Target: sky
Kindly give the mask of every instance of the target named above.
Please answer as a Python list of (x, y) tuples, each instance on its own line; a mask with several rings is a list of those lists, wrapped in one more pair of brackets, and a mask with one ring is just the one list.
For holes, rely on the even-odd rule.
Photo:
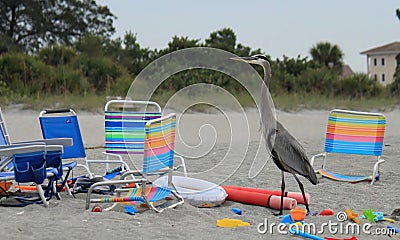
[(162, 49), (167, 47), (168, 42), (175, 36), (186, 36), (192, 39), (200, 39), (202, 43), (213, 32), (229, 26), (237, 35), (237, 42), (249, 46), (253, 49), (259, 48), (274, 59), (282, 59), (283, 55), (293, 58), (310, 56), (308, 51), (319, 42), (325, 41), (338, 45), (344, 54), (344, 63), (350, 65), (354, 72), (367, 72), (366, 57), (359, 52), (400, 40), (400, 22), (395, 14), (395, 10), (400, 7), (400, 2), (392, 0), (255, 0), (150, 0), (143, 1), (133, 0), (97, 0), (97, 5), (106, 5), (117, 18), (114, 23), (116, 32), (113, 37), (123, 37), (128, 30), (136, 33), (139, 44), (143, 47)]

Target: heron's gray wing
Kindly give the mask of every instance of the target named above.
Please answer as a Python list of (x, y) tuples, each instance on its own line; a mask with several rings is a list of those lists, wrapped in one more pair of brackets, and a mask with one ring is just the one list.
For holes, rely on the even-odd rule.
[(299, 174), (305, 177), (315, 184), (318, 182), (314, 171), (312, 167), (309, 162), (306, 152), (302, 146), (278, 121), (277, 126), (277, 131), (275, 137), (274, 149), (280, 159), (286, 167), (288, 171)]

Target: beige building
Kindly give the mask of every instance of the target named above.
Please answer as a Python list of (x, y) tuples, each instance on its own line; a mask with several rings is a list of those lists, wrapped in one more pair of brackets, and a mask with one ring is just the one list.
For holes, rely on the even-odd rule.
[(360, 53), (367, 55), (367, 69), (369, 76), (375, 79), (380, 83), (385, 86), (390, 83), (394, 81), (394, 75), (397, 65), (396, 61), (396, 57), (400, 52), (400, 42), (393, 42), (388, 44), (370, 49)]

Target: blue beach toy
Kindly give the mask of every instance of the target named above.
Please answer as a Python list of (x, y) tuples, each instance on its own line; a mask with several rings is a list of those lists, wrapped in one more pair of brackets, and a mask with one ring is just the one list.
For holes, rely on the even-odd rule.
[(242, 215), (242, 210), (239, 208), (232, 208), (232, 212), (238, 215)]

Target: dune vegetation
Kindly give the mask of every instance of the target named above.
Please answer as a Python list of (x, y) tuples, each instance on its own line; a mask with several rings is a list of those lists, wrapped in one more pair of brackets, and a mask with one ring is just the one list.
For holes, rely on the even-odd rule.
[[(291, 111), (305, 108), (316, 109), (338, 107), (360, 109), (372, 109), (389, 110), (399, 105), (400, 77), (397, 77), (394, 83), (384, 87), (364, 73), (356, 73), (347, 77), (342, 77), (343, 53), (339, 46), (326, 42), (319, 42), (309, 48), (311, 58), (299, 56), (293, 58), (286, 56), (274, 59), (261, 49), (253, 49), (236, 41), (236, 35), (232, 29), (225, 28), (212, 32), (204, 41), (183, 36), (173, 36), (165, 49), (156, 49), (144, 48), (140, 45), (136, 34), (128, 31), (123, 38), (110, 38), (115, 31), (113, 24), (115, 17), (106, 6), (98, 6), (95, 1), (66, 1), (62, 6), (55, 2), (29, 1), (6, 1), (0, 8), (0, 97), (2, 107), (9, 105), (32, 109), (68, 107), (94, 111), (101, 110), (108, 97), (118, 96), (124, 97), (135, 78), (145, 66), (163, 55), (182, 49), (196, 47), (211, 47), (229, 51), (241, 57), (256, 54), (265, 54), (270, 60), (272, 68), (273, 78), (270, 91), (277, 108)], [(174, 92), (195, 83), (208, 83), (222, 87), (233, 94), (244, 107), (254, 107), (254, 101), (237, 82), (228, 80), (230, 77), (215, 71), (198, 69), (181, 72), (172, 76), (158, 88), (153, 98), (163, 105)], [(75, 4), (82, 4), (78, 7), (91, 13), (92, 24), (87, 24), (89, 14), (82, 15), (82, 11), (73, 11), (74, 7), (67, 8)], [(10, 12), (14, 12), (13, 19), (4, 19)], [(52, 14), (60, 21), (51, 21)], [(56, 15), (68, 11), (69, 15)], [(18, 27), (12, 24), (20, 21)], [(39, 11), (26, 11), (30, 9), (36, 9)], [(262, 70), (256, 67), (260, 74)]]

